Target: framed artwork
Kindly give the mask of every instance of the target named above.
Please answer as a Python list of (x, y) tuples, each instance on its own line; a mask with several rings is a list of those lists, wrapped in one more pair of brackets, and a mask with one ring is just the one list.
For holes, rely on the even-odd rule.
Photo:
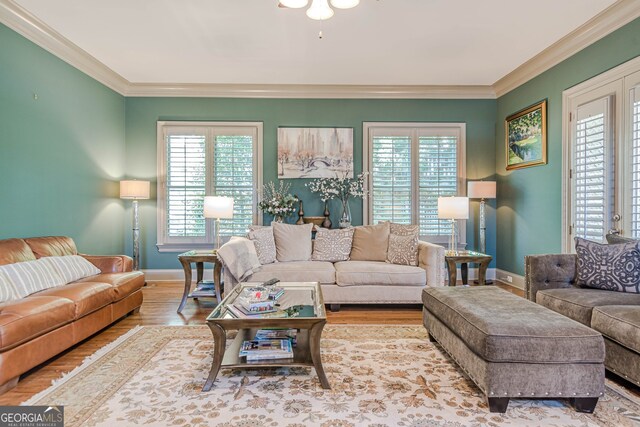
[(506, 169), (509, 170), (539, 165), (547, 163), (547, 131), (546, 120), (547, 100), (544, 100), (507, 117), (505, 121), (506, 147)]
[(279, 127), (277, 136), (278, 146), (278, 175), (279, 179), (296, 178), (313, 178), (344, 177), (353, 178), (353, 128), (299, 128)]

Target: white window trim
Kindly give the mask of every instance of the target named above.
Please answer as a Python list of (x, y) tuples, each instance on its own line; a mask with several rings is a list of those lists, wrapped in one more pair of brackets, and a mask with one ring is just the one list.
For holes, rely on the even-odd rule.
[[(214, 128), (247, 128), (252, 127), (256, 128), (257, 137), (254, 147), (253, 159), (254, 177), (254, 193), (253, 224), (262, 225), (262, 216), (257, 210), (258, 190), (262, 188), (263, 140), (263, 122), (193, 121), (157, 121), (157, 128), (157, 241), (156, 245), (159, 252), (181, 252), (193, 249), (210, 249), (215, 244), (212, 232), (206, 232), (212, 241), (204, 243), (200, 242), (189, 242), (187, 237), (184, 242), (168, 243), (166, 235), (166, 151), (164, 133), (164, 127), (205, 128), (209, 127)], [(213, 220), (207, 220), (207, 231), (211, 230)], [(207, 183), (212, 179), (208, 174)]]
[[(614, 138), (620, 147), (622, 136), (627, 134), (627, 119), (624, 114), (624, 105), (628, 105), (628, 88), (624, 88), (624, 78), (640, 70), (640, 57), (638, 57), (563, 91), (562, 102), (562, 207), (561, 214), (562, 234), (561, 247), (562, 253), (574, 253), (573, 234), (569, 233), (572, 222), (572, 200), (570, 171), (572, 166), (572, 139), (573, 133), (571, 112), (581, 103), (593, 93), (596, 98), (598, 94), (613, 93), (607, 88), (613, 85), (618, 86), (614, 90), (613, 110), (614, 119), (613, 130)], [(616, 174), (616, 178), (620, 176), (626, 176), (624, 169), (626, 167), (625, 156), (629, 154), (623, 150), (617, 150), (614, 161), (616, 169), (622, 169), (622, 175)], [(623, 182), (617, 182), (616, 201), (620, 202), (626, 190)], [(625, 212), (624, 221), (629, 213)]]
[[(407, 128), (411, 129), (418, 128), (426, 129), (437, 128), (449, 128), (458, 130), (460, 137), (458, 143), (459, 154), (457, 159), (459, 196), (466, 196), (466, 123), (450, 122), (363, 122), (363, 171), (368, 172), (372, 170), (372, 150), (370, 132), (373, 129), (380, 129), (387, 128), (392, 129)], [(371, 198), (363, 199), (363, 224), (369, 224), (373, 216)], [(467, 246), (466, 239), (466, 220), (458, 220), (459, 247), (463, 248)], [(419, 159), (419, 154), (418, 150), (412, 150), (412, 170), (416, 170)], [(449, 235), (438, 238), (431, 239), (432, 243), (445, 244), (449, 241)], [(412, 199), (416, 201), (418, 192), (418, 186), (412, 185)], [(418, 204), (413, 202), (412, 216), (417, 219)], [(367, 179), (367, 186), (370, 195), (372, 192), (372, 179)], [(413, 180), (415, 184), (417, 181)]]

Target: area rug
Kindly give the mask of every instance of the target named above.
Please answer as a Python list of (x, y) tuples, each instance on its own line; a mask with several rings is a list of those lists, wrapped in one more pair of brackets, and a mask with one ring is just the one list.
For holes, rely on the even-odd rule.
[(611, 382), (607, 383), (606, 395), (601, 398), (593, 415), (577, 413), (563, 401), (547, 400), (511, 400), (506, 414), (489, 414), (482, 394), (441, 349), (428, 341), (425, 329), (421, 326), (373, 326), (327, 325), (322, 336), (322, 358), (332, 389), (322, 390), (313, 369), (301, 368), (269, 370), (222, 370), (210, 393), (201, 391), (211, 364), (212, 335), (206, 326), (180, 326), (138, 327), (89, 358), (80, 367), (25, 403), (32, 405), (65, 405), (65, 426), (277, 426), (296, 427), (311, 426), (334, 427), (363, 426), (372, 427), (397, 426), (633, 426), (640, 421), (640, 402)]

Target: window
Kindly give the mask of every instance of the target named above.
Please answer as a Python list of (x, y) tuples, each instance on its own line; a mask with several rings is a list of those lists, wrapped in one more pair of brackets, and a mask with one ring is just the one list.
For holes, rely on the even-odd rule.
[(261, 170), (262, 123), (176, 122), (158, 122), (158, 247), (160, 251), (178, 251), (190, 248), (209, 247), (214, 243), (214, 220), (206, 220), (203, 215), (203, 198), (207, 195), (229, 196), (234, 198), (234, 212), (233, 219), (221, 219), (220, 234), (222, 241), (233, 235), (243, 235), (252, 223), (258, 223), (256, 189), (260, 188)]
[(572, 253), (575, 236), (597, 241), (604, 241), (606, 234), (611, 231), (627, 236), (640, 238), (640, 58), (628, 62), (564, 92), (563, 101), (565, 112), (563, 124), (565, 134), (563, 182), (564, 201), (563, 236), (563, 251)]
[[(437, 206), (438, 197), (463, 194), (465, 174), (465, 123), (364, 123), (364, 169), (370, 172), (369, 187), (371, 195), (365, 208), (365, 222), (374, 224), (387, 220), (398, 223), (419, 224), (421, 238), (433, 242), (443, 243), (447, 241), (451, 226), (449, 221), (438, 219)], [(460, 241), (465, 241), (464, 225), (460, 229)]]

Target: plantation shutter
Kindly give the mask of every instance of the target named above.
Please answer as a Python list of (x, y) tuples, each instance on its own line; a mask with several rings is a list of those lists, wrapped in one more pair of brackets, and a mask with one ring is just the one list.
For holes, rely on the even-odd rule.
[(400, 129), (375, 129), (373, 133), (371, 144), (371, 175), (372, 223), (376, 224), (380, 221), (391, 221), (397, 223), (410, 224), (412, 220), (412, 146), (411, 131)]
[(232, 131), (223, 129), (215, 131), (214, 140), (213, 190), (216, 196), (228, 196), (234, 198), (234, 211), (232, 219), (221, 219), (220, 236), (226, 237), (245, 234), (253, 222), (254, 216), (254, 193), (253, 148), (256, 135), (252, 129)]
[(166, 135), (166, 217), (166, 233), (169, 238), (184, 238), (188, 241), (196, 241), (200, 238), (206, 238), (206, 224), (203, 214), (203, 201), (206, 191), (206, 130), (191, 130), (181, 129), (176, 132), (168, 131)]
[(630, 133), (631, 145), (630, 149), (631, 155), (631, 196), (630, 200), (631, 208), (631, 235), (635, 238), (640, 238), (640, 86), (636, 86), (630, 90), (630, 113), (631, 135)]
[(445, 196), (455, 196), (459, 194), (458, 181), (458, 135), (454, 132), (436, 129), (431, 132), (434, 136), (419, 136), (419, 199), (418, 216), (420, 227), (420, 235), (425, 236), (435, 236), (446, 235), (450, 233), (451, 225), (450, 221), (438, 219), (438, 197)]
[(576, 113), (573, 175), (573, 221), (574, 235), (583, 238), (596, 241), (604, 241), (613, 207), (613, 159), (611, 153), (611, 116), (609, 111), (610, 97), (604, 97), (586, 104), (579, 106)]

